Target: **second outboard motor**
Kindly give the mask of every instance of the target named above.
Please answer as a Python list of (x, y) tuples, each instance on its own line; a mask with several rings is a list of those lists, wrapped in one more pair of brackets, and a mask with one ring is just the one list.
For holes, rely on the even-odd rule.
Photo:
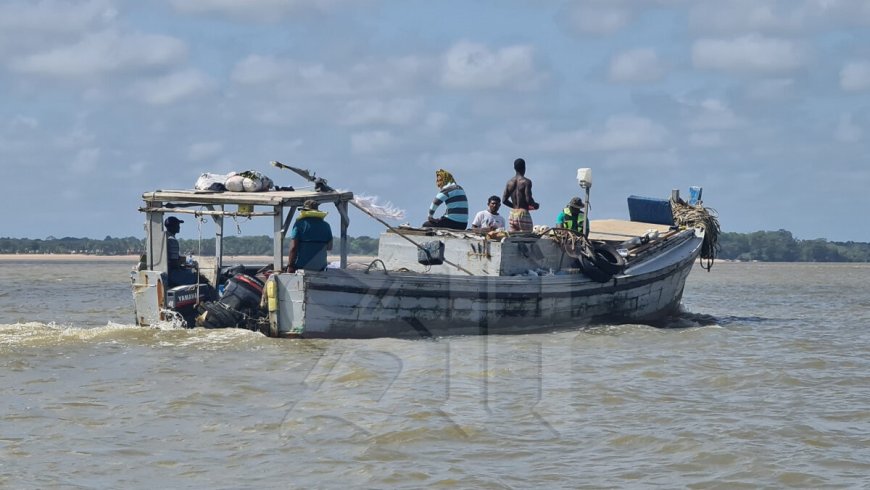
[(265, 283), (259, 279), (243, 273), (238, 273), (226, 281), (223, 294), (218, 301), (204, 304), (202, 308), (204, 310), (197, 318), (197, 326), (208, 328), (230, 328), (235, 327), (256, 329), (256, 320), (263, 315), (259, 305)]

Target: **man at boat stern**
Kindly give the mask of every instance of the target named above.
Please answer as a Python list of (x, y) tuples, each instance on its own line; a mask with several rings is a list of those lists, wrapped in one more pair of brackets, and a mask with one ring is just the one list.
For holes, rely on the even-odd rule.
[(319, 204), (313, 200), (306, 200), (291, 230), (287, 272), (294, 272), (298, 270), (315, 271), (324, 271), (327, 266), (327, 251), (332, 250), (333, 242), (333, 237), (330, 225), (324, 219), (327, 213), (319, 210)]
[(168, 266), (168, 283), (169, 287), (173, 287), (188, 284), (195, 284), (197, 281), (197, 274), (190, 268), (193, 264), (188, 264), (185, 257), (182, 257), (180, 253), (180, 246), (176, 236), (180, 231), (180, 225), (183, 221), (174, 216), (169, 216), (164, 221), (164, 227), (166, 231), (166, 235)]

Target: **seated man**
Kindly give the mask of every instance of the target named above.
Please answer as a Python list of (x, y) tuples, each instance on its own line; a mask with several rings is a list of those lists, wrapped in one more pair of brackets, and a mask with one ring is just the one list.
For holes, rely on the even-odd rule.
[(292, 228), (290, 235), (291, 240), (288, 259), (287, 272), (294, 272), (298, 270), (315, 271), (324, 271), (327, 266), (327, 251), (332, 250), (333, 242), (333, 237), (330, 225), (324, 219), (327, 213), (318, 210), (319, 204), (313, 200), (306, 200)]
[[(436, 185), (439, 189), (439, 193), (434, 198), (428, 212), (428, 219), (420, 227), (436, 227), (465, 230), (468, 222), (468, 207), (466, 194), (462, 187), (457, 184), (453, 176), (445, 170), (439, 169), (436, 173)], [(434, 218), (435, 212), (443, 202), (446, 207), (446, 213), (440, 218)]]
[(501, 205), (501, 199), (494, 195), (489, 197), (487, 204), (488, 209), (478, 212), (475, 216), (471, 225), (471, 229), (476, 231), (487, 232), (493, 231), (501, 229), (504, 230), (506, 226), (505, 218), (497, 213)]
[(564, 209), (557, 217), (557, 227), (566, 228), (579, 233), (583, 233), (583, 229), (585, 218), (583, 210), (585, 206), (581, 198), (579, 197), (573, 197), (568, 203)]
[(175, 235), (180, 232), (180, 225), (183, 221), (173, 216), (171, 216), (165, 219), (164, 224), (167, 234), (168, 281), (168, 287), (173, 287), (188, 284), (195, 284), (197, 281), (197, 275), (195, 271), (190, 268), (186, 262), (185, 258), (181, 256), (179, 243)]

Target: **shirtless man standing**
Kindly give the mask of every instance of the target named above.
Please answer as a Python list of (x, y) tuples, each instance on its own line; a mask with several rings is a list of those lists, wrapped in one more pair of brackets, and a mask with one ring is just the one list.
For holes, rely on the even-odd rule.
[(524, 176), (526, 168), (525, 161), (521, 158), (514, 160), (514, 168), (517, 174), (507, 182), (503, 195), (503, 204), (508, 207), (512, 208), (509, 216), (509, 231), (531, 232), (533, 229), (533, 222), (529, 210), (535, 210), (539, 209), (539, 204), (535, 202), (532, 196), (532, 181)]

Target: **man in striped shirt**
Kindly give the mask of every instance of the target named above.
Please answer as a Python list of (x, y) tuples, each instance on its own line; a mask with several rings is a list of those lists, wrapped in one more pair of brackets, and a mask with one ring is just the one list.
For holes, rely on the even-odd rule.
[[(465, 192), (455, 181), (454, 177), (447, 170), (439, 169), (436, 173), (436, 184), (439, 188), (439, 193), (435, 196), (429, 209), (427, 221), (423, 223), (421, 227), (436, 227), (462, 230), (466, 229), (468, 221), (468, 204)], [(446, 213), (438, 219), (433, 216), (442, 203), (446, 206)]]

